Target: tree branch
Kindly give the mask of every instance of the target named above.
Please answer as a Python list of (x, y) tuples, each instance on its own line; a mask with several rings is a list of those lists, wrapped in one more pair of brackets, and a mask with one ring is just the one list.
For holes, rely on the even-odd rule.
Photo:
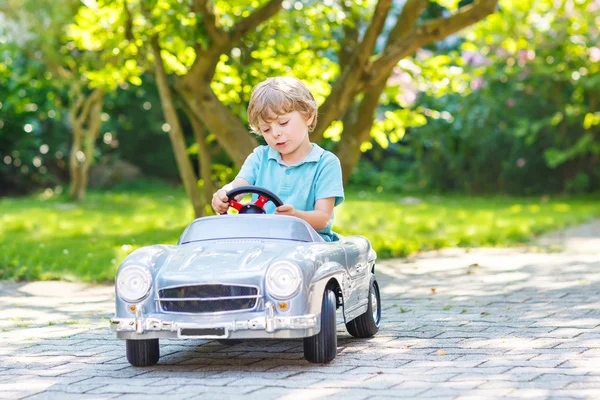
[(202, 21), (203, 25), (213, 41), (217, 43), (223, 40), (225, 36), (225, 32), (217, 25), (217, 18), (212, 9), (209, 5), (209, 0), (194, 0), (192, 6), (192, 11), (198, 14), (201, 14), (203, 18)]
[(403, 39), (410, 33), (413, 27), (423, 11), (428, 6), (428, 0), (407, 0), (402, 10), (397, 19), (395, 26), (389, 33), (386, 43), (386, 48)]
[(125, 36), (128, 41), (131, 42), (133, 41), (133, 32), (132, 30), (133, 26), (131, 13), (129, 9), (127, 4), (127, 0), (123, 0), (123, 9), (125, 16)]
[(81, 92), (81, 88), (77, 86), (75, 90), (76, 90), (76, 99), (71, 109), (71, 112), (69, 116), (70, 121), (72, 125), (75, 125), (79, 123), (77, 116), (78, 116), (85, 100), (85, 98)]
[(392, 44), (389, 46), (373, 61), (368, 69), (368, 73), (370, 77), (369, 85), (376, 85), (382, 80), (387, 80), (389, 73), (398, 62), (402, 59), (425, 45), (435, 42), (455, 33), (483, 19), (488, 15), (494, 12), (498, 0), (475, 0), (474, 2), (466, 6), (460, 8), (457, 13), (449, 17), (436, 19), (428, 21), (414, 28), (399, 39), (394, 39)]
[(387, 47), (370, 65), (367, 71), (367, 73), (370, 78), (366, 85), (370, 85), (374, 81), (378, 82), (381, 80), (387, 80), (390, 72), (399, 61), (419, 48), (414, 38), (414, 31), (402, 40), (395, 42), (393, 46)]
[(90, 115), (88, 115), (88, 134), (93, 142), (98, 138), (101, 128), (102, 122), (101, 117), (104, 101), (104, 90), (97, 88), (93, 95), (94, 99), (92, 107), (90, 110)]
[[(261, 8), (256, 10), (250, 15), (236, 24), (229, 33), (221, 30), (222, 36), (212, 44), (209, 48), (204, 51), (200, 45), (195, 45), (196, 58), (185, 78), (185, 84), (189, 86), (193, 86), (193, 81), (200, 79), (210, 82), (214, 73), (215, 67), (218, 64), (221, 54), (227, 54), (234, 45), (251, 30), (270, 18), (278, 12), (281, 7), (282, 0), (272, 0)], [(205, 2), (200, 0), (194, 0), (203, 2)]]
[(349, 65), (352, 55), (355, 54), (358, 41), (359, 29), (357, 22), (359, 17), (352, 7), (348, 5), (350, 2), (341, 1), (341, 5), (346, 15), (352, 14), (353, 18), (346, 18), (343, 26), (344, 38), (340, 46), (340, 49), (338, 57), (340, 66)]
[(477, 0), (466, 6), (462, 7), (453, 15), (449, 17), (430, 20), (425, 22), (417, 28), (415, 38), (420, 47), (439, 40), (451, 35), (483, 19), (489, 15), (495, 12), (498, 0)]
[(99, 98), (102, 98), (103, 94), (103, 90), (96, 88), (89, 97), (88, 96), (84, 103), (82, 112), (76, 117), (77, 125), (82, 126), (88, 118), (90, 111), (91, 107), (97, 102)]
[(391, 4), (391, 0), (379, 0), (368, 28), (360, 44), (356, 53), (360, 64), (363, 64), (372, 54), (377, 40), (383, 29), (385, 21), (388, 15)]
[(230, 45), (232, 46), (249, 32), (259, 26), (263, 22), (269, 19), (278, 13), (281, 8), (282, 0), (270, 0), (267, 4), (251, 13), (248, 17), (238, 22), (230, 33)]
[(360, 78), (363, 70), (362, 65), (353, 64), (351, 67), (343, 69), (341, 74), (336, 80), (332, 86), (331, 92), (327, 97), (324, 103), (319, 108), (319, 114), (318, 123), (314, 131), (311, 135), (311, 141), (318, 142), (322, 140), (324, 132), (334, 120), (338, 119), (343, 112), (352, 102), (355, 96), (358, 92), (357, 88), (360, 84)]
[(348, 64), (345, 66), (341, 65), (342, 71), (340, 75), (333, 84), (331, 92), (322, 105), (319, 110), (319, 122), (315, 130), (311, 136), (311, 140), (318, 143), (323, 137), (324, 132), (333, 121), (339, 118), (342, 113), (352, 102), (356, 94), (359, 93), (362, 86), (362, 75), (367, 65), (368, 60), (373, 51), (378, 37), (383, 29), (384, 23), (390, 10), (391, 0), (379, 0), (368, 28), (362, 40), (355, 50), (354, 55), (349, 57)]

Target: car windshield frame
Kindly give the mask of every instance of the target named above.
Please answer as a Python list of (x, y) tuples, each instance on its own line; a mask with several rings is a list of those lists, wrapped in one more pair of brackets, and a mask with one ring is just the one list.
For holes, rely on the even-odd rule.
[(182, 234), (178, 244), (184, 244), (201, 241), (214, 240), (286, 240), (307, 243), (325, 241), (318, 233), (304, 221), (295, 217), (276, 215), (259, 215), (228, 215), (198, 218), (189, 225)]

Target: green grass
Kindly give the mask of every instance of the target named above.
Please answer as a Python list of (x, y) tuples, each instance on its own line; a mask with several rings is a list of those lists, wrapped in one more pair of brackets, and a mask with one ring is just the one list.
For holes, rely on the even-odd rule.
[[(55, 195), (49, 192), (22, 198), (0, 198), (0, 279), (95, 281), (112, 281), (117, 267), (124, 257), (138, 247), (158, 243), (174, 244), (185, 227), (193, 218), (193, 213), (182, 189), (147, 184), (140, 187), (103, 192), (90, 192), (82, 204), (76, 205), (68, 202), (64, 195)], [(344, 203), (336, 209), (335, 230), (345, 235), (360, 234), (369, 238), (380, 257), (406, 256), (417, 251), (454, 246), (506, 246), (522, 244), (538, 233), (585, 221), (600, 215), (600, 195), (551, 199), (528, 198), (447, 196), (422, 196), (420, 204), (401, 204), (402, 195), (351, 192)]]
[(344, 235), (359, 234), (367, 236), (380, 257), (403, 257), (418, 251), (450, 247), (492, 247), (521, 245), (539, 234), (590, 220), (600, 215), (600, 194), (572, 197), (540, 197), (520, 198), (500, 196), (490, 197), (454, 196), (419, 196), (420, 204), (402, 204), (403, 195), (369, 193), (361, 196), (350, 194), (344, 203), (336, 209), (336, 222), (334, 228)]
[(124, 257), (136, 248), (153, 243), (176, 243), (181, 232), (194, 216), (183, 191), (162, 186), (140, 190), (88, 193), (85, 201), (80, 206), (68, 202), (65, 196), (54, 196), (40, 195), (21, 198), (0, 198), (0, 279), (50, 280), (57, 279), (76, 281), (109, 281), (114, 278), (117, 267)]

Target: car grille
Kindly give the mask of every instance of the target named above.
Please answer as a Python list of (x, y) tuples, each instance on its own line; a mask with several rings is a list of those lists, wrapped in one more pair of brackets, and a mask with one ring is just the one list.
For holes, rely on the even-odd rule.
[(181, 313), (207, 313), (222, 312), (254, 309), (260, 296), (257, 287), (249, 286), (225, 285), (211, 284), (213, 285), (203, 285), (187, 286), (168, 288), (159, 290), (159, 299), (162, 310), (166, 312)]

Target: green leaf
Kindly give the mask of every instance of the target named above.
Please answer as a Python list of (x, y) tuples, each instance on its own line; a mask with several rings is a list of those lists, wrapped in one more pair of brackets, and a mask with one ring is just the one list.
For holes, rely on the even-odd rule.
[(600, 124), (600, 112), (592, 113), (591, 112), (586, 114), (583, 123), (583, 128), (587, 130), (589, 129), (593, 126)]
[(136, 76), (132, 76), (130, 77), (129, 78), (129, 82), (136, 86), (141, 86), (142, 84), (142, 80), (140, 77)]

